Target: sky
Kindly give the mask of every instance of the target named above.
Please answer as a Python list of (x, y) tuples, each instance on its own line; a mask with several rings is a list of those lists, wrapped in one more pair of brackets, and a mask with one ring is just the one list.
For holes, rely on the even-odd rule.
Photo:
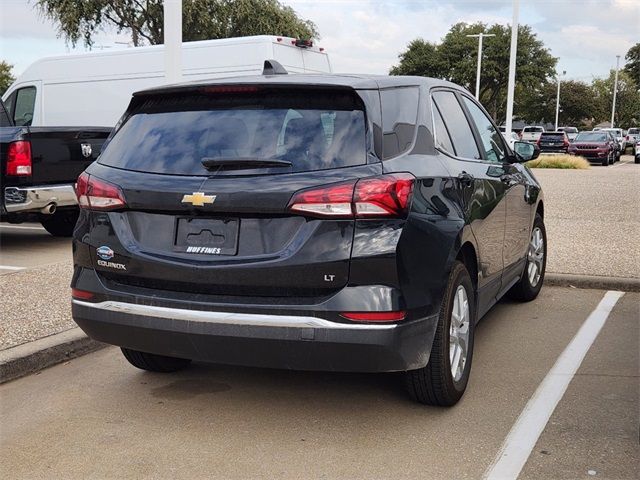
[[(320, 33), (319, 45), (327, 49), (335, 72), (373, 73), (384, 74), (398, 62), (398, 56), (411, 40), (420, 37), (428, 41), (439, 42), (453, 24), (460, 22), (473, 23), (479, 21), (487, 23), (512, 24), (512, 0), (309, 0), (280, 0), (295, 9), (299, 15), (314, 22)], [(575, 79), (589, 82), (592, 78), (606, 76), (616, 63), (616, 55), (621, 55), (621, 67), (624, 63), (624, 56), (630, 47), (640, 41), (640, 0), (520, 0), (520, 23), (528, 24), (554, 56), (559, 58), (557, 71), (567, 71), (565, 79)], [(86, 51), (82, 45), (72, 48), (57, 36), (55, 25), (40, 15), (33, 6), (33, 0), (0, 0), (0, 58), (14, 65), (14, 74), (18, 74), (34, 61), (44, 56)], [(114, 31), (104, 31), (95, 38), (94, 49), (126, 48), (130, 38), (124, 33), (119, 35)]]

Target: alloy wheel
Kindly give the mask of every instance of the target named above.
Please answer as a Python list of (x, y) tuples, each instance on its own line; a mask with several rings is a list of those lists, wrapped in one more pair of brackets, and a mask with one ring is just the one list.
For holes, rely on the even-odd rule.
[(451, 314), (449, 334), (449, 357), (452, 377), (456, 382), (460, 380), (463, 374), (467, 358), (468, 352), (470, 328), (470, 310), (467, 292), (463, 285), (459, 285), (456, 290), (453, 302), (453, 306)]
[(540, 280), (542, 273), (544, 261), (544, 240), (541, 229), (539, 227), (535, 227), (532, 233), (528, 251), (528, 257), (527, 273), (529, 282), (532, 287), (536, 287)]

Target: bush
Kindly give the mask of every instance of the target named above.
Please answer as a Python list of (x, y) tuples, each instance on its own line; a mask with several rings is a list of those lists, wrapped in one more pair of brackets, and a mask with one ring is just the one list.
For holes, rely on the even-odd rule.
[(534, 160), (528, 162), (525, 164), (531, 168), (546, 168), (569, 169), (586, 169), (590, 168), (589, 162), (584, 157), (562, 154), (557, 155), (543, 155)]

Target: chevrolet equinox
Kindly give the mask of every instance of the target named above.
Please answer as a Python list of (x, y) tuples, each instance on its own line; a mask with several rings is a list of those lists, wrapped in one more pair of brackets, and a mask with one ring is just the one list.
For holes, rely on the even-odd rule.
[(250, 366), (308, 370), (376, 372), (402, 372), (409, 395), (421, 403), (453, 406), (464, 393), (471, 369), (476, 322), (504, 295), (527, 302), (537, 297), (543, 283), (547, 255), (542, 189), (524, 162), (538, 156), (536, 145), (516, 141), (513, 152), (483, 108), (467, 91), (447, 81), (418, 77), (345, 75), (289, 75), (277, 62), (266, 62), (264, 75), (212, 80), (202, 84), (182, 84), (137, 92), (98, 158), (78, 179), (76, 187), (81, 213), (74, 232), (73, 251), (72, 309), (75, 322), (93, 339), (120, 346), (126, 359), (137, 368), (166, 373), (187, 366), (192, 360)]

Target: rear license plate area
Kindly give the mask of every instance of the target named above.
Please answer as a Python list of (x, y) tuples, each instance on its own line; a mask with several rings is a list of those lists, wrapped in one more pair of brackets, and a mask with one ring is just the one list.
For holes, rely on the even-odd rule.
[(176, 222), (176, 226), (174, 246), (174, 251), (179, 252), (193, 254), (216, 255), (237, 255), (238, 242), (239, 219), (214, 219), (192, 218), (178, 218)]

